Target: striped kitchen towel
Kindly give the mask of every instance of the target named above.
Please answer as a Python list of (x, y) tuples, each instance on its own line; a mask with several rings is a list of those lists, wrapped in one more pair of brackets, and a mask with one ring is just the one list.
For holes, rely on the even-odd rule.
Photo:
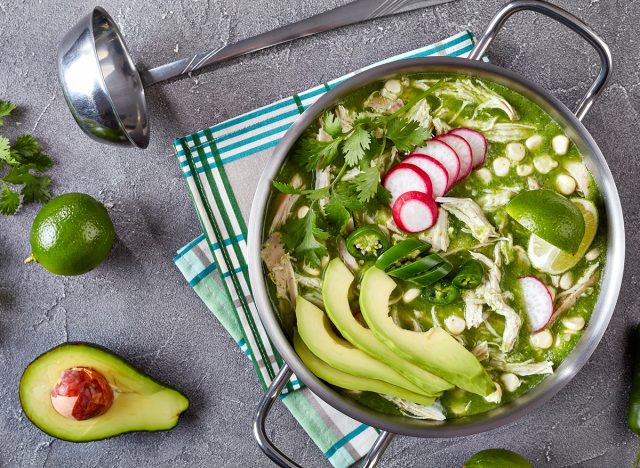
[[(282, 359), (272, 345), (261, 323), (250, 291), (247, 265), (246, 222), (257, 182), (272, 150), (301, 113), (327, 91), (362, 70), (355, 72), (206, 129), (175, 140), (175, 149), (180, 166), (203, 229), (203, 234), (179, 250), (174, 261), (191, 286), (251, 360), (263, 388), (268, 386), (282, 365)], [(349, 466), (366, 454), (377, 435), (377, 431), (338, 412), (305, 388), (294, 376), (288, 383), (283, 402), (334, 466), (339, 467)], [(401, 59), (436, 55), (467, 56), (473, 47), (473, 35), (465, 31), (437, 43), (390, 58), (366, 68)]]

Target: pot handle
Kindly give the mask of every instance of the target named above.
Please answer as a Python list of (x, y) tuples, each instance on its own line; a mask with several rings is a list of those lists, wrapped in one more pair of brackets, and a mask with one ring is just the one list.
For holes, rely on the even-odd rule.
[[(303, 468), (299, 465), (288, 457), (278, 448), (273, 443), (267, 435), (265, 425), (267, 417), (274, 403), (289, 380), (293, 373), (288, 364), (284, 364), (264, 395), (255, 414), (253, 424), (253, 434), (259, 446), (266, 455), (275, 463), (280, 467), (289, 468)], [(385, 431), (381, 431), (375, 442), (366, 457), (362, 468), (375, 468), (382, 455), (392, 440), (395, 434)]]
[(528, 10), (543, 14), (563, 24), (584, 38), (598, 53), (601, 63), (599, 73), (595, 80), (585, 95), (579, 102), (574, 112), (579, 121), (584, 118), (598, 96), (602, 91), (612, 71), (612, 58), (610, 50), (606, 43), (587, 25), (575, 16), (559, 7), (542, 0), (515, 0), (504, 6), (491, 21), (484, 34), (477, 43), (469, 56), (469, 59), (480, 60), (490, 46), (508, 18), (518, 11)]

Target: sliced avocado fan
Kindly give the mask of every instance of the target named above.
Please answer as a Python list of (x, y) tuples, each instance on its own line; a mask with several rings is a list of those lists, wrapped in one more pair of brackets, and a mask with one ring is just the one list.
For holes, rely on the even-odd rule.
[(309, 349), (296, 330), (294, 330), (294, 347), (298, 355), (303, 362), (313, 374), (331, 384), (344, 389), (359, 391), (366, 391), (393, 396), (427, 406), (434, 404), (435, 398), (418, 394), (397, 386), (378, 380), (355, 376), (334, 368), (313, 354)]
[(349, 304), (349, 290), (354, 280), (354, 276), (339, 258), (335, 258), (329, 262), (324, 275), (323, 284), (323, 299), (327, 315), (345, 339), (357, 348), (390, 367), (421, 389), (426, 394), (434, 395), (453, 388), (453, 384), (399, 356), (373, 334), (372, 330), (364, 326), (354, 317)]
[(440, 394), (427, 394), (417, 386), (413, 384), (390, 367), (365, 353), (337, 335), (332, 329), (330, 321), (322, 310), (299, 295), (296, 301), (296, 313), (298, 333), (312, 353), (334, 368), (355, 376), (379, 380), (404, 388), (413, 392), (433, 397), (440, 396)]
[(397, 326), (389, 314), (389, 298), (396, 285), (393, 279), (380, 269), (373, 267), (365, 272), (361, 285), (360, 298), (361, 310), (366, 322), (375, 335), (398, 355), (431, 372), (462, 389), (483, 396), (487, 396), (495, 391), (495, 385), (487, 372), (477, 358), (453, 337), (440, 327), (434, 327), (426, 332), (417, 332), (403, 329)]

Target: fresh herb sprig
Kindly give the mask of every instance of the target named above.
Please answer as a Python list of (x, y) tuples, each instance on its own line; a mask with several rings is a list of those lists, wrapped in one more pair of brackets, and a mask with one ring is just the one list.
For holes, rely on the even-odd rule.
[[(6, 215), (12, 215), (17, 212), (21, 204), (28, 204), (34, 202), (44, 203), (52, 197), (49, 190), (51, 178), (43, 174), (53, 165), (53, 160), (42, 151), (40, 144), (33, 136), (25, 134), (17, 137), (12, 145), (7, 137), (0, 135), (0, 213)], [(9, 117), (17, 108), (14, 104), (0, 100), (0, 127), (4, 125), (4, 118)]]

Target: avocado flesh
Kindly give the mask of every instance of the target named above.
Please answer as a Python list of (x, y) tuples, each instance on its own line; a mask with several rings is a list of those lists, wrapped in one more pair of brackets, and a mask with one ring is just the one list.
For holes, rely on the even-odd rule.
[(323, 282), (323, 299), (327, 315), (346, 340), (361, 350), (392, 368), (421, 389), (423, 393), (435, 395), (455, 387), (445, 380), (398, 356), (386, 345), (376, 337), (372, 331), (361, 324), (353, 315), (350, 308), (348, 297), (350, 287), (354, 279), (353, 275), (340, 259), (336, 258), (329, 263), (326, 269)]
[[(189, 400), (178, 391), (157, 382), (108, 350), (88, 343), (77, 343), (69, 342), (56, 347), (41, 355), (29, 364), (22, 375), (19, 388), (20, 401), (25, 414), (36, 426), (51, 436), (68, 441), (83, 442), (102, 439), (133, 431), (158, 431), (171, 429), (177, 424), (179, 415), (189, 407)], [(103, 375), (113, 390), (113, 404), (103, 415), (80, 421), (61, 416), (52, 406), (50, 393), (63, 371), (75, 367), (86, 367), (97, 371)]]
[(462, 389), (483, 396), (487, 396), (495, 391), (495, 385), (487, 372), (477, 358), (454, 338), (440, 327), (434, 327), (426, 332), (416, 332), (400, 328), (393, 321), (389, 314), (389, 296), (396, 286), (395, 281), (381, 270), (372, 267), (365, 273), (361, 284), (360, 301), (361, 310), (365, 320), (376, 336), (397, 354), (434, 373)]
[(366, 378), (352, 375), (334, 368), (312, 353), (300, 336), (295, 328), (294, 330), (294, 347), (298, 355), (305, 365), (313, 374), (331, 384), (345, 389), (357, 391), (367, 391), (395, 397), (410, 401), (427, 406), (431, 406), (434, 402), (435, 398), (415, 393), (400, 387), (379, 380)]
[(298, 333), (312, 353), (332, 367), (355, 376), (379, 380), (404, 388), (413, 392), (429, 396), (439, 396), (439, 394), (428, 394), (412, 383), (388, 366), (373, 358), (337, 335), (331, 327), (331, 323), (323, 311), (316, 306), (298, 295), (296, 302), (296, 316)]

